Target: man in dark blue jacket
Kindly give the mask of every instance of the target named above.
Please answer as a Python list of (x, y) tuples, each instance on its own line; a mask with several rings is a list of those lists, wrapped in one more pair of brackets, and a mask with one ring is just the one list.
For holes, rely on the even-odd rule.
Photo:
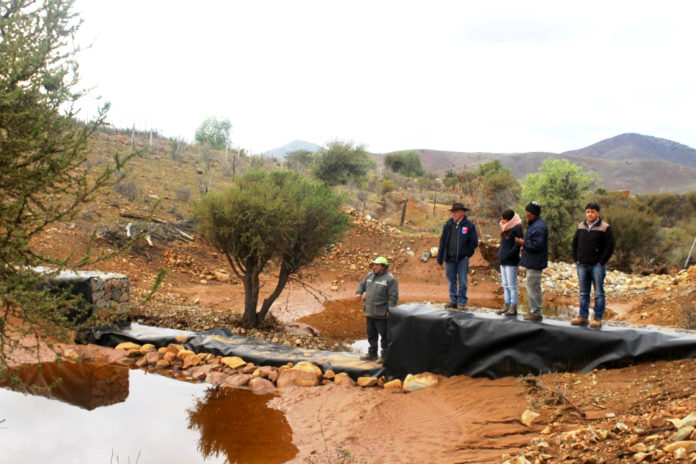
[(444, 224), (440, 238), (437, 259), (439, 265), (445, 264), (445, 271), (449, 284), (449, 297), (450, 303), (445, 307), (455, 309), (466, 310), (467, 300), (467, 283), (469, 263), (469, 259), (474, 253), (478, 245), (478, 238), (475, 225), (468, 220), (465, 213), (470, 210), (461, 203), (454, 203), (451, 209), (452, 217)]
[(515, 239), (522, 247), (522, 256), (519, 264), (526, 268), (526, 281), (529, 312), (524, 316), (524, 320), (537, 321), (542, 321), (542, 270), (548, 266), (548, 230), (544, 220), (540, 217), (541, 207), (537, 202), (529, 202), (525, 208), (525, 216), (528, 222), (528, 227), (524, 239), (520, 238)]

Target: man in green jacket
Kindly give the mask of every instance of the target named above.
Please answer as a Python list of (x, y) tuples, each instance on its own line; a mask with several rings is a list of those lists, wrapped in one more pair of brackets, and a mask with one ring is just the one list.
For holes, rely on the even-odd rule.
[(394, 276), (388, 271), (388, 262), (386, 258), (381, 256), (372, 261), (372, 270), (359, 285), (356, 291), (356, 299), (360, 300), (364, 293), (364, 313), (366, 317), (367, 336), (369, 345), (368, 354), (360, 359), (369, 360), (377, 360), (378, 342), (381, 347), (381, 361), (385, 358), (388, 347), (387, 332), (387, 321), (389, 314), (389, 309), (397, 305), (398, 297), (398, 283)]

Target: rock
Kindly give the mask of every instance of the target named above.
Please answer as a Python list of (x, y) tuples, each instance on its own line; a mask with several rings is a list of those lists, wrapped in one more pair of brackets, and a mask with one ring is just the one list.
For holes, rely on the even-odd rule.
[(160, 368), (169, 368), (171, 364), (169, 360), (165, 359), (161, 359), (155, 363), (155, 367)]
[(124, 342), (119, 344), (114, 348), (116, 349), (131, 350), (136, 349), (134, 350), (139, 350), (141, 345), (131, 342)]
[(175, 340), (180, 343), (186, 343), (190, 337), (191, 336), (185, 335), (178, 335), (174, 337)]
[(252, 377), (259, 377), (267, 379), (272, 382), (276, 382), (278, 378), (278, 370), (271, 366), (262, 366), (253, 371)]
[(424, 252), (423, 251), (421, 258), (420, 257), (421, 262), (427, 262), (431, 256), (430, 252), (426, 252), (428, 251)]
[(677, 449), (682, 448), (688, 453), (692, 453), (692, 452), (696, 451), (696, 441), (677, 441), (664, 446), (663, 450), (670, 452), (675, 452)]
[(403, 385), (402, 381), (399, 379), (394, 379), (394, 380), (387, 382), (383, 385), (384, 390), (389, 390), (402, 391)]
[(250, 380), (248, 384), (251, 390), (255, 393), (264, 393), (275, 390), (275, 387), (272, 382), (264, 378), (260, 377), (255, 377)]
[(351, 387), (355, 386), (355, 382), (347, 373), (343, 372), (336, 374), (336, 376), (334, 380), (334, 383), (339, 385)]
[(222, 387), (235, 388), (246, 385), (249, 383), (252, 378), (251, 375), (236, 373), (238, 374), (233, 374), (227, 377), (220, 385)]
[(166, 352), (163, 356), (162, 358), (167, 361), (170, 362), (176, 358), (176, 354), (172, 352)]
[(193, 378), (197, 380), (202, 380), (207, 379), (207, 377), (213, 370), (219, 369), (219, 365), (209, 364), (204, 365), (192, 367), (189, 371), (189, 375)]
[(171, 352), (175, 354), (184, 349), (185, 349), (182, 345), (176, 344), (169, 344), (166, 349), (167, 352)]
[(163, 357), (156, 351), (152, 351), (147, 353), (146, 353), (142, 359), (146, 362), (147, 365), (153, 365)]
[(305, 386), (314, 386), (319, 385), (321, 378), (322, 378), (321, 373), (317, 374), (316, 371), (298, 369), (296, 365), (295, 367), (281, 371), (277, 381), (278, 388), (283, 388), (290, 385)]
[(675, 442), (681, 441), (690, 436), (693, 431), (694, 431), (694, 427), (690, 425), (686, 425), (679, 428), (669, 439), (670, 441)]
[(153, 344), (149, 344), (149, 343), (141, 346), (140, 349), (141, 353), (145, 354), (156, 350), (155, 346)]
[(334, 380), (336, 375), (334, 371), (330, 369), (326, 371), (325, 371), (323, 375), (323, 378), (327, 380)]
[(301, 361), (292, 367), (292, 369), (297, 370), (308, 372), (312, 373), (320, 377), (322, 376), (322, 372), (320, 368), (314, 364), (306, 361)]
[(79, 359), (80, 357), (76, 351), (72, 349), (69, 348), (62, 351), (62, 355), (64, 358), (73, 359)]
[(526, 410), (522, 413), (521, 418), (521, 423), (528, 427), (532, 425), (533, 423), (540, 415), (539, 413), (530, 410)]
[(412, 374), (408, 374), (403, 383), (403, 392), (413, 392), (425, 388), (439, 384), (439, 378), (432, 373), (426, 372), (419, 374), (414, 375)]
[(205, 378), (205, 382), (208, 383), (215, 385), (219, 385), (223, 383), (229, 376), (229, 375), (222, 372), (211, 372), (207, 374)]
[(217, 281), (224, 282), (228, 282), (229, 280), (229, 276), (230, 275), (225, 272), (219, 270), (215, 270), (214, 272), (214, 276)]
[(282, 328), (282, 332), (290, 335), (301, 336), (319, 336), (320, 334), (317, 330), (310, 325), (298, 322), (290, 322), (292, 323), (285, 324)]
[(138, 348), (135, 349), (129, 349), (127, 352), (127, 357), (137, 357), (142, 356), (142, 354)]
[(361, 387), (372, 387), (377, 385), (379, 380), (375, 377), (359, 377), (357, 381), (357, 384)]
[(181, 349), (176, 355), (176, 358), (180, 360), (183, 360), (188, 357), (191, 356), (195, 355), (195, 353), (193, 351), (185, 349)]
[(235, 369), (246, 365), (247, 363), (242, 358), (235, 356), (231, 356), (233, 357), (225, 357), (221, 358), (220, 362), (225, 365), (231, 368), (231, 369)]

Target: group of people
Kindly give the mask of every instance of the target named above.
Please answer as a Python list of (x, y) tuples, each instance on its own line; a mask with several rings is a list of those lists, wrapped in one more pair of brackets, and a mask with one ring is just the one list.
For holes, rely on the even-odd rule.
[[(542, 272), (548, 265), (548, 229), (541, 215), (541, 206), (533, 201), (525, 205), (526, 232), (520, 216), (511, 209), (507, 209), (502, 212), (500, 221), (501, 235), (498, 254), (504, 298), (504, 305), (497, 313), (504, 316), (516, 316), (519, 301), (517, 284), (518, 268), (522, 265), (526, 270), (526, 286), (529, 311), (522, 317), (529, 321), (542, 321)], [(605, 309), (604, 281), (606, 274), (606, 265), (614, 251), (615, 243), (611, 226), (600, 217), (600, 205), (592, 201), (585, 206), (585, 220), (578, 224), (572, 242), (572, 256), (577, 268), (579, 292), (579, 316), (569, 321), (573, 325), (600, 328)], [(478, 237), (475, 225), (467, 218), (466, 213), (469, 209), (459, 202), (453, 204), (450, 211), (452, 216), (443, 226), (438, 248), (437, 263), (445, 268), (445, 274), (449, 284), (449, 302), (445, 307), (453, 309), (466, 310), (468, 301), (467, 292), (469, 261), (478, 246)], [(383, 257), (378, 257), (372, 263), (372, 270), (360, 283), (356, 292), (356, 299), (360, 300), (364, 293), (364, 313), (367, 319), (368, 353), (363, 359), (378, 360), (378, 339), (381, 346), (382, 358), (387, 351), (387, 321), (390, 308), (396, 306), (398, 299), (398, 282), (388, 270), (388, 261)], [(592, 287), (594, 287), (595, 299), (593, 319), (588, 318)]]

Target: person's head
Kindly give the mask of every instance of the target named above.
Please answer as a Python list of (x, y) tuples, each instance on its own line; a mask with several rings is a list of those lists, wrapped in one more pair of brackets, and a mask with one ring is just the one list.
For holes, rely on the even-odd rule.
[(589, 224), (596, 222), (595, 221), (599, 218), (600, 214), (600, 205), (594, 202), (591, 202), (586, 205), (585, 210), (586, 218)]
[(465, 215), (466, 211), (469, 211), (469, 209), (465, 207), (462, 203), (456, 202), (452, 205), (450, 212), (451, 210), (453, 220), (457, 222), (461, 221)]
[(541, 207), (537, 202), (531, 201), (525, 207), (525, 216), (528, 221), (534, 219), (540, 215), (541, 211)]
[(386, 258), (382, 256), (376, 258), (371, 262), (373, 271), (376, 273), (378, 273), (388, 268), (388, 262)]
[(507, 209), (502, 212), (501, 217), (502, 217), (501, 222), (504, 224), (511, 220), (514, 216), (515, 212), (511, 209)]

